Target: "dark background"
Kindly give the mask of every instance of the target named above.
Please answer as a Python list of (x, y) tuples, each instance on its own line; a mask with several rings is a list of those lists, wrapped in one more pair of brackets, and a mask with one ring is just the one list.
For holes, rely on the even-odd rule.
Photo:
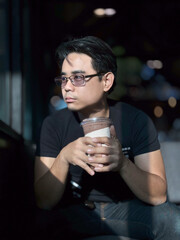
[[(180, 140), (180, 40), (179, 32), (180, 26), (180, 2), (175, 0), (167, 1), (134, 1), (124, 0), (99, 1), (31, 0), (0, 0), (0, 39), (0, 159), (1, 163), (0, 174), (0, 227), (0, 239), (8, 240), (17, 235), (18, 239), (28, 239), (33, 233), (35, 204), (34, 199), (33, 182), (35, 149), (40, 127), (43, 119), (57, 109), (52, 103), (52, 98), (61, 96), (60, 90), (55, 86), (54, 77), (58, 74), (55, 58), (55, 50), (62, 41), (75, 37), (82, 37), (86, 35), (93, 35), (99, 37), (108, 43), (112, 48), (117, 57), (118, 69), (117, 86), (111, 97), (115, 99), (127, 102), (145, 111), (153, 120), (158, 131), (160, 141), (178, 141), (176, 146), (168, 145), (171, 151), (167, 150), (170, 156), (179, 149), (178, 144)], [(111, 17), (96, 17), (93, 12), (94, 8), (115, 8), (116, 14)], [(160, 69), (152, 69), (147, 66), (147, 60), (160, 60), (164, 66)], [(157, 105), (162, 108), (163, 113), (160, 117), (154, 116), (154, 109)], [(168, 100), (172, 96), (177, 103), (174, 107), (169, 107)], [(179, 172), (179, 151), (176, 155), (177, 165), (169, 163)], [(16, 112), (16, 101), (18, 97), (18, 107)], [(172, 178), (179, 175), (171, 174)]]
[[(132, 104), (146, 111), (153, 119), (158, 130), (166, 132), (172, 129), (174, 121), (179, 118), (179, 112), (180, 85), (179, 81), (180, 75), (180, 39), (179, 35), (180, 23), (180, 19), (179, 15), (180, 9), (180, 1), (92, 1), (86, 1), (39, 0), (35, 1), (27, 1), (30, 17), (31, 56), (32, 66), (39, 87), (36, 102), (41, 98), (41, 108), (43, 116), (49, 113), (48, 109), (50, 98), (54, 95), (58, 95), (59, 91), (55, 86), (53, 80), (57, 73), (55, 58), (55, 51), (58, 45), (64, 40), (74, 37), (79, 37), (87, 35), (93, 35), (99, 37), (107, 42), (113, 49), (118, 58), (119, 64), (119, 69), (118, 87), (112, 97), (119, 100), (123, 100)], [(155, 58), (163, 62), (163, 69), (156, 69), (153, 74), (148, 80), (144, 80), (142, 76), (142, 71), (144, 70), (147, 75), (149, 69), (145, 69), (147, 60), (155, 60)], [(96, 17), (93, 12), (94, 8), (115, 8), (116, 14), (111, 17)], [(164, 113), (162, 117), (158, 118), (155, 117), (153, 111), (156, 105), (162, 106)], [(170, 108), (167, 103), (168, 97), (174, 96), (177, 100), (177, 104), (175, 108)]]
[[(180, 24), (180, 2), (175, 0), (166, 1), (138, 1), (122, 0), (100, 1), (88, 0), (84, 1), (76, 0), (67, 1), (63, 0), (0, 0), (1, 33), (0, 42), (0, 72), (2, 81), (0, 93), (1, 106), (0, 113), (0, 119), (27, 140), (36, 143), (39, 130), (44, 117), (60, 108), (56, 99), (61, 95), (60, 89), (55, 86), (54, 78), (58, 73), (55, 57), (55, 50), (61, 42), (76, 37), (82, 37), (88, 35), (94, 35), (106, 41), (112, 48), (117, 58), (118, 68), (117, 87), (110, 97), (118, 100), (125, 101), (142, 109), (153, 119), (161, 139), (180, 140), (180, 113), (179, 109), (180, 89), (180, 38), (179, 34)], [(115, 8), (116, 14), (112, 16), (96, 17), (93, 11), (97, 8)], [(149, 60), (161, 60), (162, 68), (152, 69), (147, 64)], [(158, 105), (164, 113), (158, 117), (154, 114), (154, 110)], [(169, 106), (168, 101), (171, 96), (177, 102), (173, 108)], [(16, 108), (16, 95), (21, 97)], [(9, 80), (6, 82), (7, 75)], [(5, 91), (1, 90), (5, 87)]]

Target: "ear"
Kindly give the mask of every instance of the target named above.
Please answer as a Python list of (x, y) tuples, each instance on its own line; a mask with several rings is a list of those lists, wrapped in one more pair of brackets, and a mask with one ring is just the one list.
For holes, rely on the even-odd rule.
[(104, 85), (104, 92), (108, 92), (112, 86), (114, 81), (114, 74), (111, 72), (109, 72), (104, 75), (102, 81), (103, 79)]

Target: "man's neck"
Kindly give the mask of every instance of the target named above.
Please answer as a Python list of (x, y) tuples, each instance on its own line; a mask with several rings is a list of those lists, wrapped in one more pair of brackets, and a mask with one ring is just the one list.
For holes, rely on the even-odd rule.
[(108, 119), (109, 115), (109, 107), (107, 104), (104, 106), (102, 107), (104, 108), (96, 109), (95, 110), (90, 112), (86, 111), (84, 111), (78, 112), (78, 115), (81, 121), (86, 118), (101, 117), (107, 117)]

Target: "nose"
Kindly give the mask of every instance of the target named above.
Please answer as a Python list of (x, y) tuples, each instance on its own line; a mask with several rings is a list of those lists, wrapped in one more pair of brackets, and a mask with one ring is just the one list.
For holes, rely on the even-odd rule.
[(74, 91), (74, 86), (71, 82), (70, 79), (68, 79), (64, 88), (64, 89), (66, 92), (70, 91)]

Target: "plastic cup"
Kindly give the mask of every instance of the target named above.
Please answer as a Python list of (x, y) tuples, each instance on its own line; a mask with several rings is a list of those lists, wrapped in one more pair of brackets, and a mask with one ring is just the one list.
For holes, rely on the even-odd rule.
[(81, 123), (82, 128), (83, 126), (84, 135), (90, 137), (110, 137), (110, 126), (112, 123), (110, 119), (108, 118), (98, 117), (100, 118), (90, 118), (84, 119)]

